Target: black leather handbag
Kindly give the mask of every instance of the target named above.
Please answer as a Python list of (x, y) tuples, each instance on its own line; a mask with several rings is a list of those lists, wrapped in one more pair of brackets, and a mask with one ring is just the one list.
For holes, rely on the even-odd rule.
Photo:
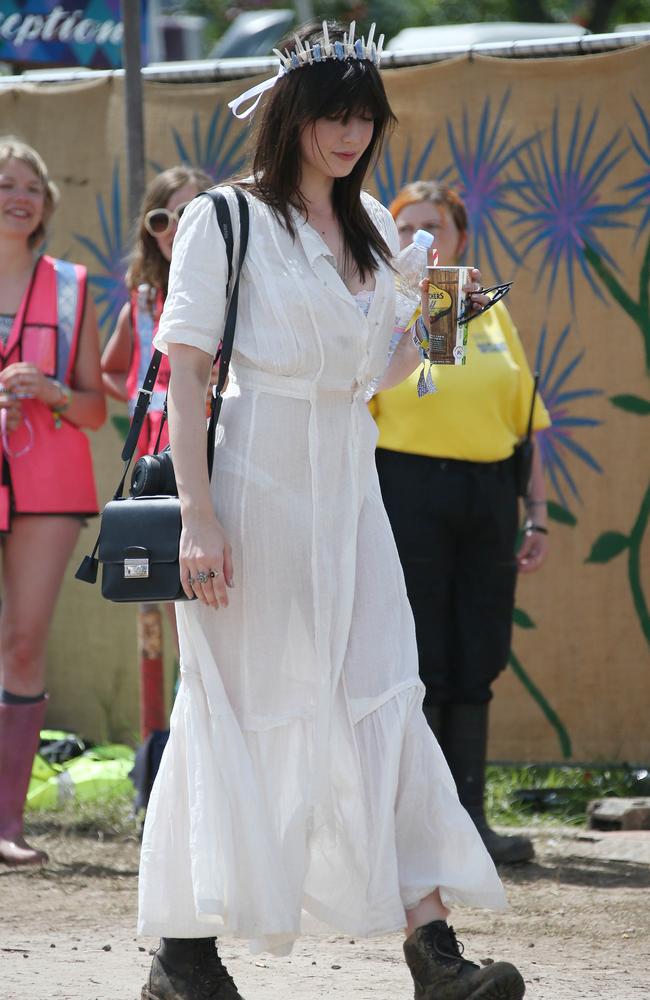
[(526, 434), (523, 440), (515, 446), (513, 453), (514, 472), (517, 496), (524, 498), (528, 495), (532, 470), (533, 451), (532, 430), (533, 415), (539, 380), (539, 373), (535, 373), (531, 404)]
[[(188, 599), (180, 582), (179, 547), (182, 524), (180, 502), (175, 490), (171, 452), (167, 450), (154, 457), (165, 466), (166, 474), (163, 478), (169, 493), (148, 496), (146, 489), (147, 477), (134, 473), (130, 497), (123, 497), (124, 486), (156, 380), (161, 358), (160, 351), (155, 351), (140, 391), (121, 457), (125, 464), (117, 490), (102, 512), (99, 536), (91, 555), (84, 558), (75, 575), (78, 580), (96, 583), (98, 563), (102, 563), (102, 597), (115, 602), (162, 602)], [(235, 333), (240, 275), (248, 241), (249, 221), (248, 203), (242, 192), (235, 188), (239, 209), (240, 231), (238, 262), (234, 282), (232, 265), (234, 244), (231, 218), (226, 197), (215, 189), (202, 193), (212, 198), (227, 250), (229, 303), (222, 341), (218, 381), (213, 390), (207, 440), (207, 458), (209, 477), (212, 472), (216, 428), (222, 404), (222, 394), (227, 378)]]

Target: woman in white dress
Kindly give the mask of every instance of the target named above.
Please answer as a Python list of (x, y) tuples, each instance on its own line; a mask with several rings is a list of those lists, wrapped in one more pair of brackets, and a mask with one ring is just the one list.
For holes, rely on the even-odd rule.
[[(204, 398), (225, 315), (227, 266), (224, 244), (210, 198), (198, 198), (183, 214), (174, 246), (168, 295), (155, 344), (170, 360), (169, 418), (171, 442), (182, 512), (181, 571), (185, 592), (198, 600), (177, 605), (182, 681), (173, 712), (170, 738), (148, 809), (142, 847), (139, 930), (162, 938), (142, 1000), (242, 1000), (216, 951), (216, 933), (247, 938), (252, 949), (287, 955), (298, 935), (302, 909), (352, 936), (407, 929), (405, 952), (419, 1000), (521, 1000), (525, 983), (508, 962), (482, 969), (463, 959), (446, 919), (452, 902), (503, 909), (504, 893), (495, 868), (458, 798), (447, 765), (423, 715), (414, 627), (398, 556), (380, 494), (374, 462), (376, 428), (366, 406), (367, 386), (380, 376), (385, 388), (406, 377), (418, 363), (417, 351), (405, 336), (385, 372), (395, 313), (393, 258), (400, 244), (389, 212), (360, 188), (393, 118), (377, 67), (381, 45), (348, 36), (332, 25), (302, 30), (268, 96), (258, 131), (252, 178), (242, 184), (250, 208), (250, 239), (241, 279), (237, 331), (210, 483), (207, 476)], [(231, 188), (223, 188), (236, 220), (237, 203)]]

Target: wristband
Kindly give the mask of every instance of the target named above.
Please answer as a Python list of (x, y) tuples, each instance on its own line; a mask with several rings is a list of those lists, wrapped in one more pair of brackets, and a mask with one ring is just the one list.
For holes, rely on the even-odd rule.
[(62, 398), (56, 405), (52, 407), (53, 411), (61, 414), (65, 412), (70, 405), (72, 396), (72, 391), (70, 387), (61, 382), (56, 379), (52, 379), (53, 384), (55, 385)]
[(523, 525), (523, 529), (525, 533), (538, 533), (546, 535), (550, 534), (547, 527), (531, 522), (527, 522)]

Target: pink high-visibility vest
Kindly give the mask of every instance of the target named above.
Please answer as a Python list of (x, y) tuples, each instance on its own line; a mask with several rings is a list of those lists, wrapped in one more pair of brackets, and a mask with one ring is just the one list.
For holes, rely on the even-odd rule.
[[(4, 502), (0, 504), (0, 530), (10, 530), (9, 513), (96, 515), (98, 506), (89, 441), (84, 432), (66, 419), (57, 420), (51, 410), (39, 400), (25, 398), (22, 402), (23, 422), (16, 430), (7, 435), (6, 448), (2, 445), (3, 464), (2, 491)], [(72, 381), (84, 312), (88, 273), (83, 266), (42, 255), (37, 262), (31, 280), (20, 305), (4, 348), (0, 348), (0, 384), (2, 370), (14, 362), (23, 361), (37, 365), (43, 373), (73, 387)]]

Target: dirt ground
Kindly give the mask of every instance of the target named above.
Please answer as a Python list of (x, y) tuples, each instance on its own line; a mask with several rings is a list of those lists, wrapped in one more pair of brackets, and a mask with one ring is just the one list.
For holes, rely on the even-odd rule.
[[(567, 828), (555, 828), (550, 832), (535, 835), (537, 854), (535, 862), (502, 870), (511, 903), (510, 911), (503, 916), (472, 910), (459, 910), (451, 917), (459, 938), (465, 942), (467, 956), (476, 960), (507, 958), (518, 964), (527, 983), (527, 1000), (606, 1000), (648, 1000), (650, 996), (650, 832), (639, 850), (612, 850), (611, 846)], [(33, 841), (50, 852), (52, 861), (42, 870), (27, 872), (0, 868), (0, 1000), (138, 1000), (150, 961), (149, 949), (158, 942), (135, 936), (138, 840), (103, 840), (58, 832), (39, 835)], [(330, 997), (348, 1000), (412, 1000), (410, 980), (401, 956), (401, 937), (397, 934), (366, 940), (351, 940), (305, 917), (304, 934), (287, 960), (251, 956), (243, 943), (224, 939), (220, 950), (246, 1000), (302, 1000)]]

